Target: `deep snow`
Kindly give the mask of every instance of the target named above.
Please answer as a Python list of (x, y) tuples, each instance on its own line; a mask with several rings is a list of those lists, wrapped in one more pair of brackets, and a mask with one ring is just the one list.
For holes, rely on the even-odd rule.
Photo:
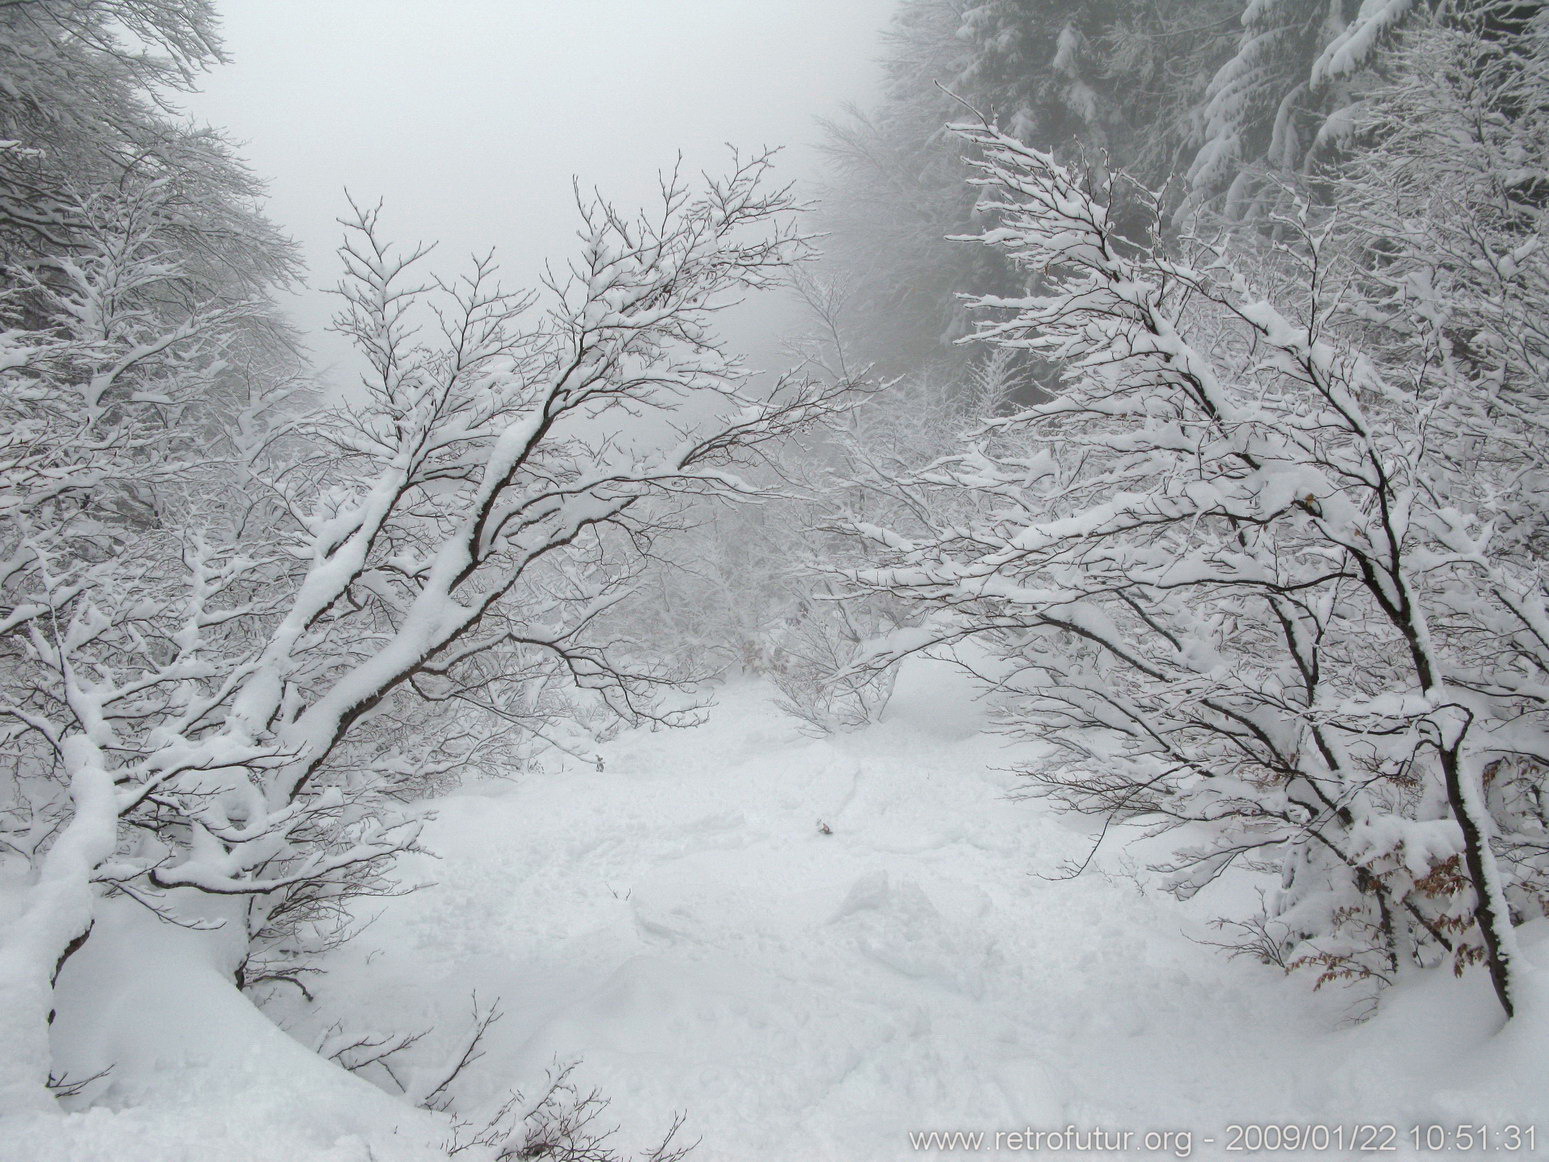
[[(1146, 887), (1147, 875), (1112, 839), (1080, 879), (1048, 879), (1089, 852), (1091, 827), (1007, 796), (1018, 788), (1001, 742), (985, 733), (969, 687), (944, 665), (908, 668), (882, 724), (828, 740), (805, 739), (755, 682), (725, 686), (708, 724), (687, 731), (629, 732), (602, 748), (603, 771), (584, 765), (466, 790), (438, 803), (424, 843), (438, 855), (405, 860), (404, 878), (433, 885), (389, 902), (317, 985), (323, 1009), (352, 1033), (434, 1029), (416, 1049), (431, 1059), (467, 1024), (472, 995), (505, 1009), (459, 1095), (464, 1111), (494, 1107), (513, 1086), (532, 1094), (554, 1062), (581, 1059), (576, 1077), (610, 1096), (621, 1145), (646, 1143), (682, 1109), (698, 1162), (862, 1161), (927, 1157), (1100, 1157), (1092, 1153), (912, 1151), (909, 1131), (1089, 1128), (1191, 1132), (1193, 1157), (1226, 1157), (1228, 1122), (1393, 1122), (1405, 1158), (1410, 1124), (1533, 1124), (1549, 1157), (1549, 1028), (1539, 990), (1501, 1036), (1483, 972), (1460, 982), (1438, 972), (1392, 990), (1374, 1021), (1349, 1024), (1356, 997), (1216, 952), (1208, 917), (1233, 902), (1222, 893), (1182, 906)], [(28, 1118), (0, 1131), (0, 1157), (11, 1159), (366, 1161), (431, 1157), (447, 1126), (326, 1065), (268, 1026), (177, 933), (147, 936), (143, 919), (109, 923), (71, 968), (55, 1046), (78, 1076), (116, 1061), (94, 1111)], [(320, 1035), (316, 1014), (296, 1002), (279, 1010), (302, 1041)], [(135, 983), (106, 988), (108, 962), (134, 956)], [(1527, 932), (1531, 955), (1549, 964), (1549, 942)], [(1178, 1157), (1172, 1147), (1124, 1157)]]

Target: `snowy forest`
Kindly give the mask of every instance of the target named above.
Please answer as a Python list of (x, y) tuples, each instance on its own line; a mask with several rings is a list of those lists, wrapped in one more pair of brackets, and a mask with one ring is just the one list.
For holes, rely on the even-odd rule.
[[(468, 259), (399, 233), (378, 190), (339, 192), (337, 255), (302, 254), (232, 133), (189, 114), (187, 101), (228, 62), (220, 0), (0, 0), (0, 1158), (8, 1162), (428, 1162), (879, 1162), (908, 1158), (1549, 1157), (1549, 7), (1540, 0), (895, 0), (869, 100), (819, 111), (820, 173), (789, 177), (776, 142), (733, 142), (716, 171), (661, 156), (649, 205), (612, 198), (580, 172), (563, 258), (521, 287), (492, 253)], [(291, 295), (326, 289), (349, 374), (327, 374)]]

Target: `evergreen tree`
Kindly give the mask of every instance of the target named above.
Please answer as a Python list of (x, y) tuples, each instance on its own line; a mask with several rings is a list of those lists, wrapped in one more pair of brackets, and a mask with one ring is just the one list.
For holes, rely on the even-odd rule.
[(1230, 46), (1237, 0), (1084, 0), (1076, 5), (1049, 0), (904, 0), (887, 38), (886, 91), (879, 107), (830, 126), (830, 146), (837, 177), (826, 207), (834, 265), (851, 288), (847, 338), (861, 358), (889, 375), (934, 366), (940, 372), (960, 371), (972, 355), (951, 345), (969, 331), (959, 292), (1011, 293), (1020, 277), (996, 255), (949, 239), (983, 229), (960, 140), (946, 131), (950, 123), (988, 118), (1009, 127), (1014, 135), (1069, 162), (1127, 168), (1158, 184), (1183, 163), (1206, 78)]

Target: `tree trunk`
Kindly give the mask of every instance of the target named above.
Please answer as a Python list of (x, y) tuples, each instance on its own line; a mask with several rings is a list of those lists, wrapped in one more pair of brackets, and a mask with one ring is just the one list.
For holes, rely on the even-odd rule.
[(1486, 962), (1497, 997), (1508, 1019), (1514, 1015), (1514, 966), (1516, 940), (1508, 906), (1501, 888), (1498, 868), (1490, 842), (1489, 818), (1484, 806), (1481, 788), (1472, 772), (1466, 770), (1456, 746), (1440, 749), (1449, 804), (1463, 834), (1465, 863), (1476, 895), (1474, 913), (1485, 948)]
[(98, 866), (112, 855), (117, 837), (117, 801), (111, 777), (101, 763), (98, 748), (79, 736), (66, 740), (62, 748), (71, 776), (72, 817), (45, 855), (25, 907), (0, 946), (0, 1078), (0, 1115), (53, 1106), (47, 1083), (50, 1072), (49, 1027), (52, 1015), (52, 984), (58, 968), (85, 937), (92, 924), (95, 908), (94, 874)]

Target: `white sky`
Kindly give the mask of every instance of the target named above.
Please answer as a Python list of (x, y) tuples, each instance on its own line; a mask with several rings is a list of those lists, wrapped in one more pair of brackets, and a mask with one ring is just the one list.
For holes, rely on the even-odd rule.
[[(228, 129), (244, 146), (243, 155), (271, 185), (270, 216), (301, 244), (315, 288), (334, 284), (345, 188), (363, 202), (385, 199), (384, 222), (395, 241), (438, 241), (433, 263), (448, 274), (470, 253), (496, 248), (509, 286), (530, 284), (545, 259), (564, 259), (574, 227), (572, 174), (623, 206), (639, 206), (654, 194), (657, 171), (671, 166), (680, 150), (690, 171), (724, 168), (727, 142), (742, 147), (787, 146), (779, 167), (788, 179), (817, 174), (815, 117), (834, 114), (844, 101), (868, 102), (878, 76), (879, 35), (896, 0), (218, 0), (232, 63), (211, 73), (188, 105), (193, 115)], [(316, 334), (333, 309), (316, 289), (296, 309), (318, 355), (329, 362), (342, 358), (338, 339)], [(737, 341), (762, 347), (744, 332)], [(736, 329), (753, 327), (746, 313)]]

